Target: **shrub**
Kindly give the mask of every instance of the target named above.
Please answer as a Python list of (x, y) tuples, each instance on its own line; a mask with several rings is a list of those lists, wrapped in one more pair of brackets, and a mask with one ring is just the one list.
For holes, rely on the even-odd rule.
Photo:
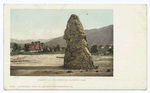
[(110, 54), (113, 54), (113, 49), (112, 48), (108, 50)]
[(95, 53), (98, 52), (97, 45), (93, 45), (91, 48), (91, 53)]

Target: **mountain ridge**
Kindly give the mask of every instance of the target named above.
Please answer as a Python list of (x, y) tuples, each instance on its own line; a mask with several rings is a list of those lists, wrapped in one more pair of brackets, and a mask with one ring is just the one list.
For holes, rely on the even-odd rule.
[[(106, 45), (113, 45), (113, 25), (108, 25), (110, 26), (101, 27), (103, 28), (95, 29), (85, 30), (85, 33), (87, 37), (88, 44), (91, 48), (92, 45), (99, 45), (97, 46), (101, 45), (105, 46)], [(66, 47), (66, 42), (63, 38), (63, 36), (62, 36), (55, 38), (47, 42), (45, 42), (45, 45), (50, 47), (60, 45), (62, 47)]]
[[(97, 46), (101, 45), (105, 46), (106, 45), (113, 45), (113, 25), (109, 25), (109, 26), (102, 27), (97, 29), (97, 28), (92, 29), (84, 30), (87, 37), (88, 44), (91, 48), (92, 45), (99, 45)], [(26, 40), (19, 40), (11, 38), (10, 41), (11, 39), (11, 43), (15, 43), (22, 44), (29, 43), (37, 41), (40, 41), (42, 44), (42, 42), (46, 44), (45, 45), (50, 47), (60, 45), (60, 47), (66, 47), (66, 42), (63, 38), (63, 36), (61, 36), (59, 37), (47, 39), (39, 39), (35, 40), (34, 38), (34, 40), (30, 39)]]
[(11, 43), (15, 43), (22, 44), (34, 42), (39, 41), (44, 43), (48, 41), (53, 39), (54, 38), (46, 39), (37, 39), (31, 40), (33, 39), (24, 40), (20, 40), (11, 38), (10, 41)]

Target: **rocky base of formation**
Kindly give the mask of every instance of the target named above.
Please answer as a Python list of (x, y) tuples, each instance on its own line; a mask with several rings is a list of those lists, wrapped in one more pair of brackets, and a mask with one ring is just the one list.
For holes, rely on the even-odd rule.
[(68, 48), (67, 47), (65, 56), (64, 60), (64, 64), (65, 68), (74, 69), (93, 69), (94, 68), (93, 61), (91, 55), (86, 47), (84, 48), (80, 47), (79, 49), (77, 48)]

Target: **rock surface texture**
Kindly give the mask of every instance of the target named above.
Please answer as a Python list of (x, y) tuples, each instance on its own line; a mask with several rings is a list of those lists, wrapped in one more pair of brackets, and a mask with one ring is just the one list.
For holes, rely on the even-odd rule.
[(84, 29), (77, 15), (73, 14), (72, 14), (67, 23), (67, 24), (63, 38), (64, 39), (66, 40), (67, 46), (65, 53), (64, 62), (64, 66), (65, 68), (76, 69), (90, 69), (94, 68), (93, 61), (93, 60), (89, 51), (87, 48), (88, 47), (87, 44), (87, 39), (85, 34)]

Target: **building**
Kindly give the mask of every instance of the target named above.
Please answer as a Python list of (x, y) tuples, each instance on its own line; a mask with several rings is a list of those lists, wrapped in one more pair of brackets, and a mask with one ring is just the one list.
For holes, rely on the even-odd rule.
[(32, 42), (29, 44), (25, 44), (25, 51), (43, 51), (44, 45), (44, 43), (40, 43), (40, 41), (36, 42)]
[(105, 47), (103, 45), (99, 45), (98, 48), (99, 49), (103, 49)]
[(106, 45), (105, 48), (110, 49), (114, 48), (113, 47), (113, 45)]

